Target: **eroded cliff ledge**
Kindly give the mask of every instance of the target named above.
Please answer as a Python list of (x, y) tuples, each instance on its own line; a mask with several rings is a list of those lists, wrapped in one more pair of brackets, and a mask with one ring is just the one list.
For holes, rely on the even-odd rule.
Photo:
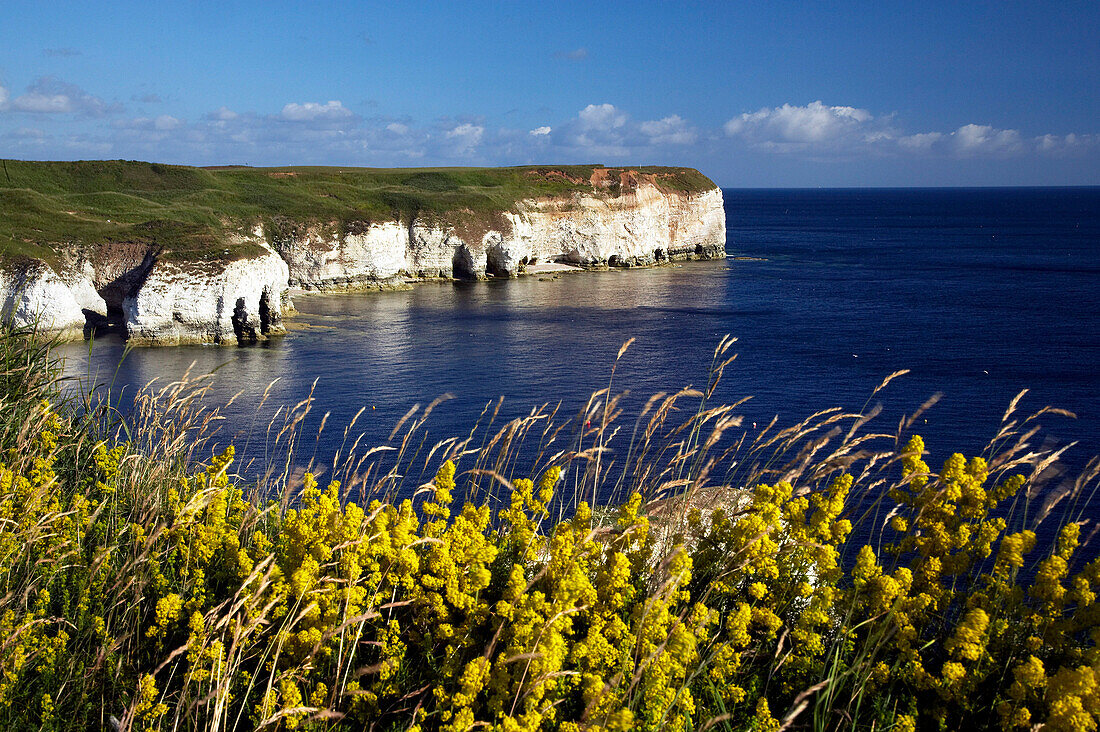
[(232, 168), (204, 169), (120, 161), (45, 163), (5, 161), (6, 179), (0, 182), (0, 313), (7, 320), (72, 337), (86, 335), (99, 323), (117, 321), (131, 340), (139, 344), (250, 343), (285, 331), (281, 318), (291, 307), (288, 288), (335, 290), (374, 288), (421, 278), (475, 278), (516, 275), (535, 262), (562, 262), (586, 266), (643, 266), (687, 258), (724, 258), (725, 220), (720, 189), (695, 170), (679, 168), (605, 168), (601, 166), (549, 166), (493, 169)]

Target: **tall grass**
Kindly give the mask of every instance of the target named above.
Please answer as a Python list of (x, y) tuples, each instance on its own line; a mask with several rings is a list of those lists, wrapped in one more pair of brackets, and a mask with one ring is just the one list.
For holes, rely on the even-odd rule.
[(1039, 419), (1055, 409), (1025, 416), (1014, 401), (983, 457), (954, 456), (937, 472), (922, 463), (923, 442), (909, 435), (915, 416), (888, 430), (874, 430), (876, 414), (824, 410), (791, 427), (744, 428), (734, 404), (714, 403), (715, 387), (733, 356), (729, 338), (717, 347), (707, 386), (653, 396), (632, 424), (624, 424), (615, 375), (575, 416), (547, 404), (503, 424), (492, 403), (466, 434), (431, 443), (424, 428), (437, 403), (408, 410), (385, 445), (363, 445), (353, 419), (331, 464), (317, 464), (316, 438), (302, 433), (312, 394), (253, 433), (249, 454), (264, 454), (259, 480), (235, 475), (232, 448), (214, 453), (218, 413), (203, 406), (209, 377), (192, 375), (142, 392), (125, 420), (104, 400), (66, 401), (47, 345), (7, 329), (0, 336), (0, 727), (6, 729), (673, 729), (925, 729), (994, 728), (1095, 729), (1100, 705), (1100, 562), (1078, 559), (1094, 528), (1088, 508), (1100, 467), (1095, 459), (1074, 480), (1047, 481), (1063, 454), (1036, 446)]

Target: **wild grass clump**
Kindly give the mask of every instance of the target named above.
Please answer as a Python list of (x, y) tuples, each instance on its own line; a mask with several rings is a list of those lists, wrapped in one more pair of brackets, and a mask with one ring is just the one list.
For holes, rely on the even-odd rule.
[[(867, 431), (869, 416), (828, 410), (786, 430), (744, 431), (734, 406), (711, 403), (731, 342), (721, 343), (707, 388), (654, 396), (632, 428), (618, 431), (619, 398), (608, 385), (572, 420), (544, 408), (497, 428), (488, 411), (479, 431), (428, 446), (423, 436), (424, 411), (410, 410), (386, 445), (364, 450), (348, 428), (328, 486), (289, 470), (309, 447), (299, 432), (309, 399), (268, 428), (268, 476), (253, 484), (234, 476), (232, 446), (202, 461), (217, 414), (200, 408), (203, 380), (186, 379), (142, 395), (134, 418), (119, 422), (109, 408), (64, 401), (46, 348), (5, 331), (0, 337), (0, 727), (6, 729), (662, 729), (1030, 729), (1095, 730), (1100, 702), (1100, 561), (1079, 561), (1085, 495), (1096, 486), (1097, 462), (1060, 488), (1039, 489), (1060, 454), (1034, 448), (1035, 418), (1019, 419), (1014, 402), (985, 457), (951, 456), (938, 472), (928, 469), (920, 437)], [(591, 503), (620, 496), (617, 508)]]

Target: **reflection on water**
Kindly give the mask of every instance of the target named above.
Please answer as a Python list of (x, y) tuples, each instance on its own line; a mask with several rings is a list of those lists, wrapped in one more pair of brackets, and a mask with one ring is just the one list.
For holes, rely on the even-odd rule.
[[(521, 416), (537, 404), (561, 402), (569, 414), (580, 408), (592, 392), (607, 385), (613, 359), (625, 340), (637, 338), (616, 375), (617, 384), (644, 398), (657, 391), (705, 382), (710, 356), (724, 330), (727, 262), (704, 262), (660, 269), (599, 273), (571, 273), (549, 282), (533, 278), (475, 283), (426, 282), (404, 292), (302, 295), (297, 298), (297, 329), (268, 344), (244, 348), (200, 346), (126, 350), (121, 338), (109, 336), (90, 344), (66, 344), (57, 350), (66, 360), (65, 372), (84, 388), (93, 383), (129, 394), (144, 384), (164, 385), (183, 376), (214, 373), (208, 404), (217, 407), (234, 399), (222, 429), (238, 443), (250, 432), (255, 442), (278, 409), (303, 400), (316, 380), (315, 403), (305, 431), (316, 428), (325, 412), (331, 415), (318, 452), (333, 452), (342, 436), (341, 430), (363, 406), (367, 411), (356, 426), (366, 432), (365, 444), (383, 443), (398, 419), (415, 403), (425, 404), (446, 393), (454, 398), (436, 411), (429, 426), (435, 438), (466, 433), (486, 405), (501, 396), (505, 399), (502, 417)], [(262, 411), (256, 412), (266, 389), (270, 393)]]

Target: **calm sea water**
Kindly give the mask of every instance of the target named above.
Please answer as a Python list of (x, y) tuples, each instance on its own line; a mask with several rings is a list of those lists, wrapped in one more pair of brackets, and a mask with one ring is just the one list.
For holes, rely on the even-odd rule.
[[(503, 395), (505, 416), (517, 416), (544, 402), (562, 402), (564, 412), (575, 413), (593, 390), (606, 386), (613, 360), (626, 339), (637, 339), (617, 368), (616, 385), (629, 388), (628, 413), (656, 392), (705, 383), (713, 349), (724, 334), (736, 335), (739, 358), (727, 371), (717, 396), (724, 400), (752, 397), (739, 411), (751, 422), (765, 423), (775, 415), (786, 425), (824, 407), (863, 408), (881, 379), (900, 368), (912, 371), (875, 396), (885, 407), (878, 426), (888, 431), (935, 392), (943, 397), (917, 426), (937, 462), (953, 451), (976, 452), (994, 433), (1011, 398), (1025, 388), (1024, 411), (1051, 404), (1077, 412), (1078, 418), (1046, 417), (1042, 426), (1053, 443), (1080, 441), (1071, 458), (1078, 465), (1100, 449), (1100, 189), (867, 190), (725, 190), (728, 260), (645, 270), (569, 274), (549, 283), (533, 277), (509, 281), (422, 284), (407, 292), (299, 296), (300, 321), (315, 327), (296, 331), (265, 348), (188, 347), (132, 350), (122, 362), (123, 343), (111, 337), (61, 348), (68, 374), (86, 383), (134, 389), (152, 379), (177, 379), (193, 361), (196, 374), (216, 370), (212, 403), (243, 392), (225, 414), (226, 438), (262, 443), (262, 429), (277, 405), (291, 405), (305, 398), (316, 380), (315, 403), (306, 434), (329, 412), (328, 426), (313, 449), (324, 460), (337, 449), (345, 426), (362, 406), (367, 408), (355, 432), (366, 432), (363, 444), (381, 444), (404, 411), (448, 392), (456, 397), (436, 410), (427, 426), (437, 438), (466, 433), (486, 404)], [(276, 376), (264, 413), (255, 414), (261, 395)]]

